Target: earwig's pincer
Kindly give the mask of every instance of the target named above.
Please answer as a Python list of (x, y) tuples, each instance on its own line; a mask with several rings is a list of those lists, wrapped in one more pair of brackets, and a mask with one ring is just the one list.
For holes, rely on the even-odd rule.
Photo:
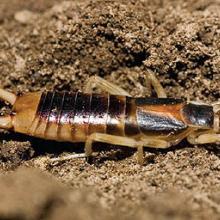
[[(35, 92), (17, 96), (0, 88), (0, 98), (12, 105), (13, 114), (0, 117), (0, 128), (11, 130), (33, 136), (48, 139), (59, 141), (80, 142), (85, 142), (85, 154), (89, 157), (92, 153), (92, 143), (96, 141), (132, 147), (138, 149), (138, 163), (143, 164), (143, 146), (155, 148), (167, 148), (178, 143), (185, 138), (192, 144), (198, 144), (220, 142), (219, 115), (220, 107), (220, 103), (216, 103), (212, 105), (207, 105), (187, 102), (180, 99), (167, 98), (164, 89), (151, 72), (148, 79), (155, 90), (159, 98), (132, 98), (127, 92), (113, 84), (97, 76), (90, 78), (86, 86), (86, 93), (77, 92), (73, 93), (63, 92)], [(94, 82), (109, 93), (97, 94), (91, 93)]]

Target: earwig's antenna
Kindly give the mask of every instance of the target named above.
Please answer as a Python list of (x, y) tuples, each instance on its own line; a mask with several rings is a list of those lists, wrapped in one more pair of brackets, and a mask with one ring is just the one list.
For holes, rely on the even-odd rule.
[(152, 72), (149, 68), (147, 71), (148, 75), (147, 74), (148, 79), (151, 83), (153, 87), (159, 98), (167, 98), (166, 92), (165, 91), (156, 77), (153, 72), (153, 70)]
[(8, 102), (12, 105), (14, 105), (15, 102), (17, 97), (16, 95), (3, 89), (0, 89), (0, 99), (4, 100), (2, 101), (7, 101)]

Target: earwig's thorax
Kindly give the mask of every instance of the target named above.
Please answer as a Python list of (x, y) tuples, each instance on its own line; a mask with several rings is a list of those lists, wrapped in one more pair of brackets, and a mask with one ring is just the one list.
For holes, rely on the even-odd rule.
[(184, 105), (184, 101), (180, 99), (156, 98), (138, 98), (136, 99), (137, 115), (137, 121), (140, 129), (142, 133), (147, 134), (150, 132), (155, 132), (160, 134), (165, 133), (169, 134), (170, 133), (175, 133), (186, 129), (187, 128), (187, 124), (182, 120), (181, 110), (183, 105)]

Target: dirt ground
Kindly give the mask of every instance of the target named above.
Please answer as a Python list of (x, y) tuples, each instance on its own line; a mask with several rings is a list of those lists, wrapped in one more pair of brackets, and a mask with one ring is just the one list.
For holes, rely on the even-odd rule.
[[(220, 99), (220, 2), (216, 0), (183, 0), (95, 1), (21, 0), (0, 0), (0, 82), (2, 87), (16, 93), (46, 89), (54, 89), (62, 91), (81, 90), (89, 76), (97, 74), (129, 91), (134, 96), (148, 96), (146, 77), (150, 69), (155, 73), (170, 97), (183, 97), (198, 101), (212, 102)], [(59, 143), (32, 138), (2, 130), (0, 134), (0, 219), (15, 220), (90, 219), (201, 219), (220, 219), (220, 148), (217, 144), (209, 145), (193, 146), (184, 141), (177, 146), (167, 150), (154, 150), (146, 149), (146, 158), (144, 166), (137, 165), (136, 153), (125, 147), (120, 148), (99, 143), (95, 146), (98, 154), (90, 165), (81, 159), (52, 163), (47, 158), (83, 152), (83, 145), (79, 144)]]

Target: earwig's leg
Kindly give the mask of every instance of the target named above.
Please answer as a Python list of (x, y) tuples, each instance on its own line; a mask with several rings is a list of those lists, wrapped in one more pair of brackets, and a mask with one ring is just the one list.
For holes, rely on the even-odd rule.
[(151, 137), (143, 139), (142, 139), (139, 141), (136, 140), (131, 138), (126, 137), (122, 137), (113, 135), (98, 133), (93, 133), (95, 134), (91, 134), (86, 141), (85, 146), (85, 152), (88, 157), (91, 156), (92, 152), (92, 143), (95, 141), (107, 143), (115, 145), (119, 145), (126, 146), (139, 149), (138, 150), (138, 160), (139, 164), (143, 164), (143, 157), (144, 153), (143, 148), (144, 146), (152, 148), (158, 148), (163, 149), (168, 148), (172, 145), (171, 142), (169, 142), (165, 140), (159, 139), (155, 139), (155, 137)]
[(167, 140), (171, 145), (177, 145), (179, 143), (185, 138), (189, 137), (189, 135), (193, 134), (195, 130), (195, 128), (190, 128), (188, 129), (187, 129), (184, 131), (180, 133), (175, 135)]
[(194, 144), (199, 144), (197, 140), (199, 136), (206, 134), (216, 134), (212, 132), (214, 131), (210, 132), (204, 131), (194, 131), (194, 132), (188, 135), (187, 137), (187, 141), (191, 144), (196, 145)]
[(130, 94), (123, 89), (116, 85), (112, 83), (111, 83), (104, 79), (98, 76), (93, 76), (91, 77), (90, 77), (87, 83), (84, 88), (84, 92), (87, 93), (92, 93), (92, 92), (94, 85), (97, 86), (103, 90), (111, 94), (116, 95), (130, 96)]
[(220, 142), (220, 134), (207, 134), (209, 133), (201, 135), (196, 139), (196, 142), (200, 144), (211, 143), (215, 143)]
[(170, 147), (171, 145), (172, 147), (172, 143), (168, 141), (160, 139), (158, 139), (154, 137), (147, 137), (143, 139), (140, 140), (142, 141), (144, 146), (146, 147), (153, 148), (165, 149)]
[(12, 93), (2, 89), (0, 89), (0, 98), (1, 100), (9, 102), (11, 105), (14, 105), (15, 102), (17, 97), (16, 96), (16, 95)]
[(51, 162), (57, 162), (69, 160), (73, 159), (84, 158), (86, 157), (86, 154), (84, 153), (80, 153), (82, 154), (73, 154), (65, 156), (58, 157), (56, 158), (52, 158), (48, 160)]
[(191, 144), (200, 144), (213, 143), (220, 142), (220, 134), (207, 132), (202, 132), (204, 133), (195, 133), (194, 135), (190, 135), (187, 139)]
[(100, 133), (92, 133), (87, 139), (85, 143), (85, 151), (86, 155), (90, 156), (92, 152), (92, 143), (95, 141), (100, 142), (107, 143), (111, 144), (116, 145), (126, 146), (134, 148), (138, 145), (140, 145), (140, 143), (134, 139), (126, 137), (124, 137), (113, 135), (106, 134)]
[(143, 160), (144, 155), (143, 148), (143, 144), (141, 141), (137, 141), (131, 138), (126, 137), (122, 137), (113, 135), (98, 133), (92, 133), (88, 138), (85, 143), (85, 152), (88, 158), (89, 157), (92, 155), (92, 144), (94, 141), (107, 143), (111, 144), (116, 145), (126, 146), (134, 148), (138, 148), (138, 162), (139, 164), (143, 164)]
[(137, 158), (138, 163), (141, 165), (143, 165), (144, 161), (145, 154), (144, 153), (144, 147), (142, 143), (138, 146), (137, 144), (138, 153)]
[(148, 79), (150, 82), (152, 86), (157, 94), (158, 97), (161, 98), (166, 98), (167, 96), (165, 91), (159, 81), (156, 77), (154, 73), (150, 70), (148, 70), (148, 76), (147, 74)]
[[(103, 90), (111, 94), (118, 95), (130, 96), (130, 94), (123, 89), (116, 85), (112, 83), (111, 83), (104, 79), (98, 76), (94, 76), (90, 77), (84, 89), (84, 92), (89, 93), (91, 93), (94, 85), (98, 86), (99, 87)], [(156, 92), (158, 97), (162, 98), (166, 98), (167, 96), (162, 86), (151, 70), (148, 70), (148, 75), (147, 75), (149, 82), (152, 86)]]

